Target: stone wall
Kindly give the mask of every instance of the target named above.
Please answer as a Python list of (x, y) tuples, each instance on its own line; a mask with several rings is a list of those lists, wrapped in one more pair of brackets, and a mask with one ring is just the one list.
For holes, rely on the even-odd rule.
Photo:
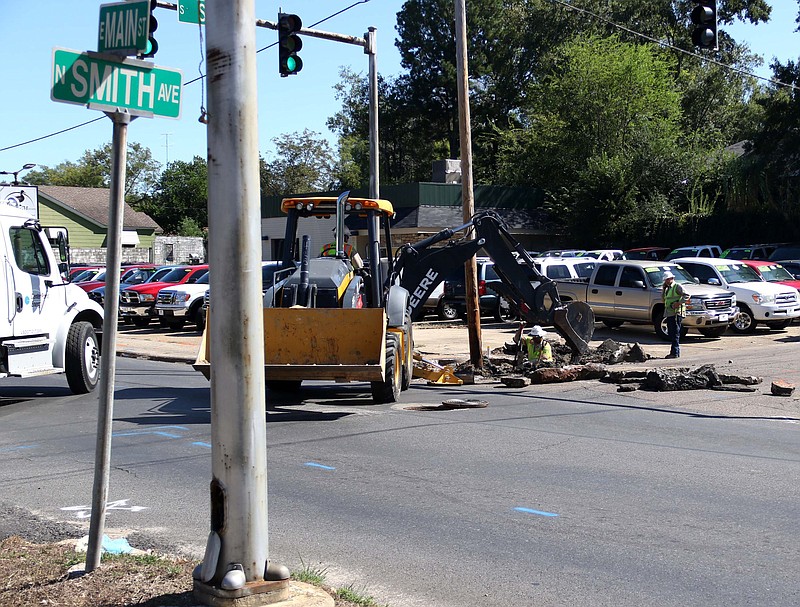
[[(205, 263), (207, 257), (203, 238), (199, 237), (164, 236), (156, 236), (155, 240), (154, 249), (134, 247), (123, 247), (121, 263), (153, 263), (157, 265)], [(70, 248), (70, 263), (106, 265), (106, 248), (85, 249), (77, 248)]]

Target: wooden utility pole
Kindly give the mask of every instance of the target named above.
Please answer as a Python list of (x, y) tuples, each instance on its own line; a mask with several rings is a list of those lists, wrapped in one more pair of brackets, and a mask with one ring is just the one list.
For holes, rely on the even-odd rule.
[[(455, 12), (456, 52), (458, 83), (458, 104), (462, 185), (463, 221), (468, 222), (474, 214), (474, 200), (472, 172), (471, 134), (468, 77), (467, 42), (465, 0), (455, 0)], [(477, 289), (477, 273), (475, 256), (465, 262), (467, 318), (471, 364), (476, 368), (483, 368), (480, 319), (480, 310)]]

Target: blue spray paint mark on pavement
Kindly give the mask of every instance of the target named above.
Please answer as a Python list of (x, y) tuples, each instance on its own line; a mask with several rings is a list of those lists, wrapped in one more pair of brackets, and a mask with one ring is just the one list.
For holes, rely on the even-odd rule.
[(328, 466), (321, 464), (312, 462), (308, 462), (304, 464), (304, 465), (308, 467), (312, 467), (319, 468), (325, 470), (335, 470), (335, 467)]
[(520, 512), (537, 515), (549, 517), (558, 517), (559, 515), (555, 513), (546, 512), (523, 507), (515, 507), (514, 510)]
[(37, 447), (36, 445), (19, 445), (21, 446), (17, 446), (5, 448), (0, 448), (0, 452), (7, 452), (24, 450), (33, 449)]
[(191, 444), (198, 446), (210, 448), (213, 446), (209, 443), (201, 442), (194, 442)]
[(126, 432), (118, 432), (112, 433), (112, 437), (138, 436), (141, 435), (152, 435), (163, 436), (169, 438), (181, 438), (181, 435), (165, 431), (175, 429), (184, 431), (189, 429), (182, 426), (171, 425), (173, 426), (158, 426), (152, 429), (146, 430), (133, 430)]

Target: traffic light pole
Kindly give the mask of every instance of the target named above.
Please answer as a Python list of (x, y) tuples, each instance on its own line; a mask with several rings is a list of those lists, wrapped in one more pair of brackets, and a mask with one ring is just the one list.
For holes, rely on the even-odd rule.
[[(236, 297), (220, 297), (209, 312), (209, 335), (213, 364), (211, 368), (211, 440), (212, 478), (210, 486), (211, 526), (203, 562), (194, 575), (194, 594), (201, 603), (209, 605), (266, 605), (289, 598), (289, 569), (268, 563), (267, 467), (262, 293), (261, 288), (261, 233), (257, 101), (257, 83), (254, 0), (233, 0), (207, 3), (206, 56), (208, 67), (208, 183), (210, 290), (221, 295), (231, 290), (226, 282), (233, 276), (237, 279)], [(246, 594), (247, 603), (238, 602)]]

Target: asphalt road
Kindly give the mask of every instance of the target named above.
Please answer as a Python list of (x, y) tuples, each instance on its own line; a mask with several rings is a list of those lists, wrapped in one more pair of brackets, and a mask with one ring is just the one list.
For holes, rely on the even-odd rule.
[[(394, 607), (414, 606), (611, 605), (788, 605), (800, 603), (798, 538), (800, 461), (798, 399), (772, 397), (766, 383), (753, 394), (702, 391), (675, 393), (618, 393), (615, 386), (594, 381), (512, 390), (496, 383), (444, 388), (415, 384), (398, 406), (373, 406), (364, 386), (310, 386), (293, 399), (268, 398), (269, 541), (271, 559), (299, 569), (302, 563), (326, 569), (331, 584), (352, 584)], [(201, 555), (208, 529), (208, 487), (211, 464), (208, 383), (187, 365), (119, 359), (107, 528), (125, 533), (133, 544)], [(61, 377), (7, 381), (0, 388), (0, 487), (4, 502), (56, 520), (88, 525), (95, 446), (96, 398), (70, 396)], [(713, 359), (739, 372), (796, 378), (797, 326), (784, 333), (685, 343), (687, 365)], [(485, 399), (488, 408), (450, 411), (419, 411), (406, 408), (454, 397)]]

